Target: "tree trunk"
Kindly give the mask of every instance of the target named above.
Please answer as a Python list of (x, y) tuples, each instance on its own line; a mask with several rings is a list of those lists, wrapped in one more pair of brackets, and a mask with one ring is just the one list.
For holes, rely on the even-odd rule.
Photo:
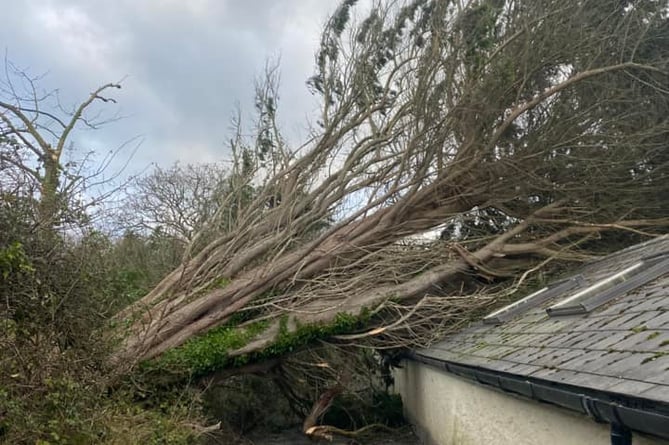
[[(667, 225), (666, 138), (668, 52), (657, 49), (667, 30), (666, 14), (658, 7), (648, 9), (574, 0), (536, 2), (527, 0), (504, 8), (475, 2), (457, 11), (438, 2), (378, 5), (365, 20), (351, 24), (353, 2), (343, 2), (324, 30), (317, 71), (308, 84), (323, 97), (318, 130), (295, 159), (275, 169), (279, 172), (266, 180), (249, 178), (239, 188), (236, 214), (233, 228), (187, 258), (150, 293), (115, 317), (123, 341), (113, 359), (122, 367), (146, 360), (155, 362), (174, 351), (198, 350), (199, 340), (210, 349), (221, 348), (216, 364), (227, 366), (288, 351), (291, 347), (326, 335), (387, 342), (385, 347), (426, 343), (489, 306), (497, 295), (511, 295), (535, 272), (550, 264), (592, 258), (583, 246), (604, 231), (618, 230), (651, 237)], [(445, 224), (453, 228), (444, 242), (423, 243), (426, 231), (442, 230)], [(313, 229), (322, 221), (335, 221), (329, 228)], [(244, 156), (254, 150), (239, 142)], [(597, 26), (585, 26), (580, 20), (592, 20)], [(369, 324), (365, 330), (350, 319)]]
[(60, 174), (59, 161), (58, 157), (53, 152), (48, 152), (44, 157), (43, 167), (45, 171), (40, 186), (39, 215), (41, 229), (49, 231), (58, 223), (60, 205), (58, 193), (59, 181)]

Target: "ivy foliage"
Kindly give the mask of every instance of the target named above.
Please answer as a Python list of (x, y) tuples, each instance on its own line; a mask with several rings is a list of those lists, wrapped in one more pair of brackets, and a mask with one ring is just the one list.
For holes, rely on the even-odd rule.
[(29, 272), (33, 272), (34, 269), (28, 257), (25, 252), (22, 244), (18, 241), (14, 241), (6, 247), (0, 249), (0, 274), (4, 280), (8, 279), (10, 275)]
[(270, 322), (266, 320), (244, 324), (242, 318), (233, 319), (221, 326), (191, 339), (181, 346), (168, 351), (156, 359), (147, 361), (142, 364), (141, 369), (151, 374), (163, 373), (180, 378), (195, 378), (205, 376), (222, 369), (242, 366), (248, 363), (285, 355), (307, 346), (316, 340), (339, 334), (351, 332), (364, 327), (370, 318), (369, 311), (363, 310), (359, 317), (344, 312), (337, 314), (332, 323), (297, 324), (294, 330), (289, 329), (289, 318), (286, 314), (279, 319), (279, 332), (271, 345), (259, 352), (237, 356), (230, 356), (229, 352), (242, 348), (269, 328)]

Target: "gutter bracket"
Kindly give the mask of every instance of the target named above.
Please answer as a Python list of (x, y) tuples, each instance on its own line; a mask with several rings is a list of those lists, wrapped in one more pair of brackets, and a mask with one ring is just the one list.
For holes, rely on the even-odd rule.
[(632, 434), (630, 429), (616, 422), (611, 422), (611, 431), (610, 435), (611, 439), (611, 445), (632, 445)]

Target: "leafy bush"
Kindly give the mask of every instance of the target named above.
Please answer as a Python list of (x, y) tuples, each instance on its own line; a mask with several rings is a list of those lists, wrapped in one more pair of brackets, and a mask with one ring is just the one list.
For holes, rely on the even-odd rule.
[(127, 393), (109, 396), (100, 385), (66, 377), (48, 380), (31, 394), (12, 394), (0, 389), (0, 413), (3, 413), (0, 423), (0, 443), (17, 444), (62, 445), (115, 444), (176, 445), (197, 443), (197, 431), (191, 426), (195, 415), (186, 404), (168, 404), (161, 409), (147, 410), (133, 402)]
[(110, 316), (120, 308), (139, 297), (160, 278), (180, 254), (171, 249), (170, 241), (127, 235), (117, 240), (82, 224), (77, 234), (64, 234), (34, 226), (33, 206), (15, 197), (0, 203), (0, 349), (0, 443), (41, 445), (118, 444), (196, 444), (197, 431), (193, 427), (200, 419), (198, 399), (187, 393), (176, 395), (160, 406), (142, 406), (137, 399), (137, 391), (130, 382), (114, 383), (106, 367), (109, 347), (102, 333)]

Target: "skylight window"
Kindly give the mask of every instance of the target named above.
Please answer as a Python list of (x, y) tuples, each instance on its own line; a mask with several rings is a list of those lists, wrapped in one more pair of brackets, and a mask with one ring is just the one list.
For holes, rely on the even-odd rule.
[(552, 316), (578, 314), (586, 313), (599, 306), (613, 299), (647, 283), (669, 271), (669, 255), (663, 254), (651, 258), (647, 258), (632, 265), (569, 296), (563, 300), (546, 309), (547, 313)]
[(484, 318), (483, 322), (487, 324), (500, 324), (512, 318), (530, 308), (535, 307), (560, 294), (569, 291), (578, 285), (583, 278), (579, 275), (565, 280), (559, 281), (532, 293), (525, 297), (493, 312)]
[(532, 299), (549, 289), (545, 287), (533, 293), (496, 311), (490, 314), (484, 318), (484, 322), (489, 323), (497, 323), (502, 321), (501, 316), (506, 313), (512, 311), (521, 307), (522, 306), (527, 306), (531, 299)]

